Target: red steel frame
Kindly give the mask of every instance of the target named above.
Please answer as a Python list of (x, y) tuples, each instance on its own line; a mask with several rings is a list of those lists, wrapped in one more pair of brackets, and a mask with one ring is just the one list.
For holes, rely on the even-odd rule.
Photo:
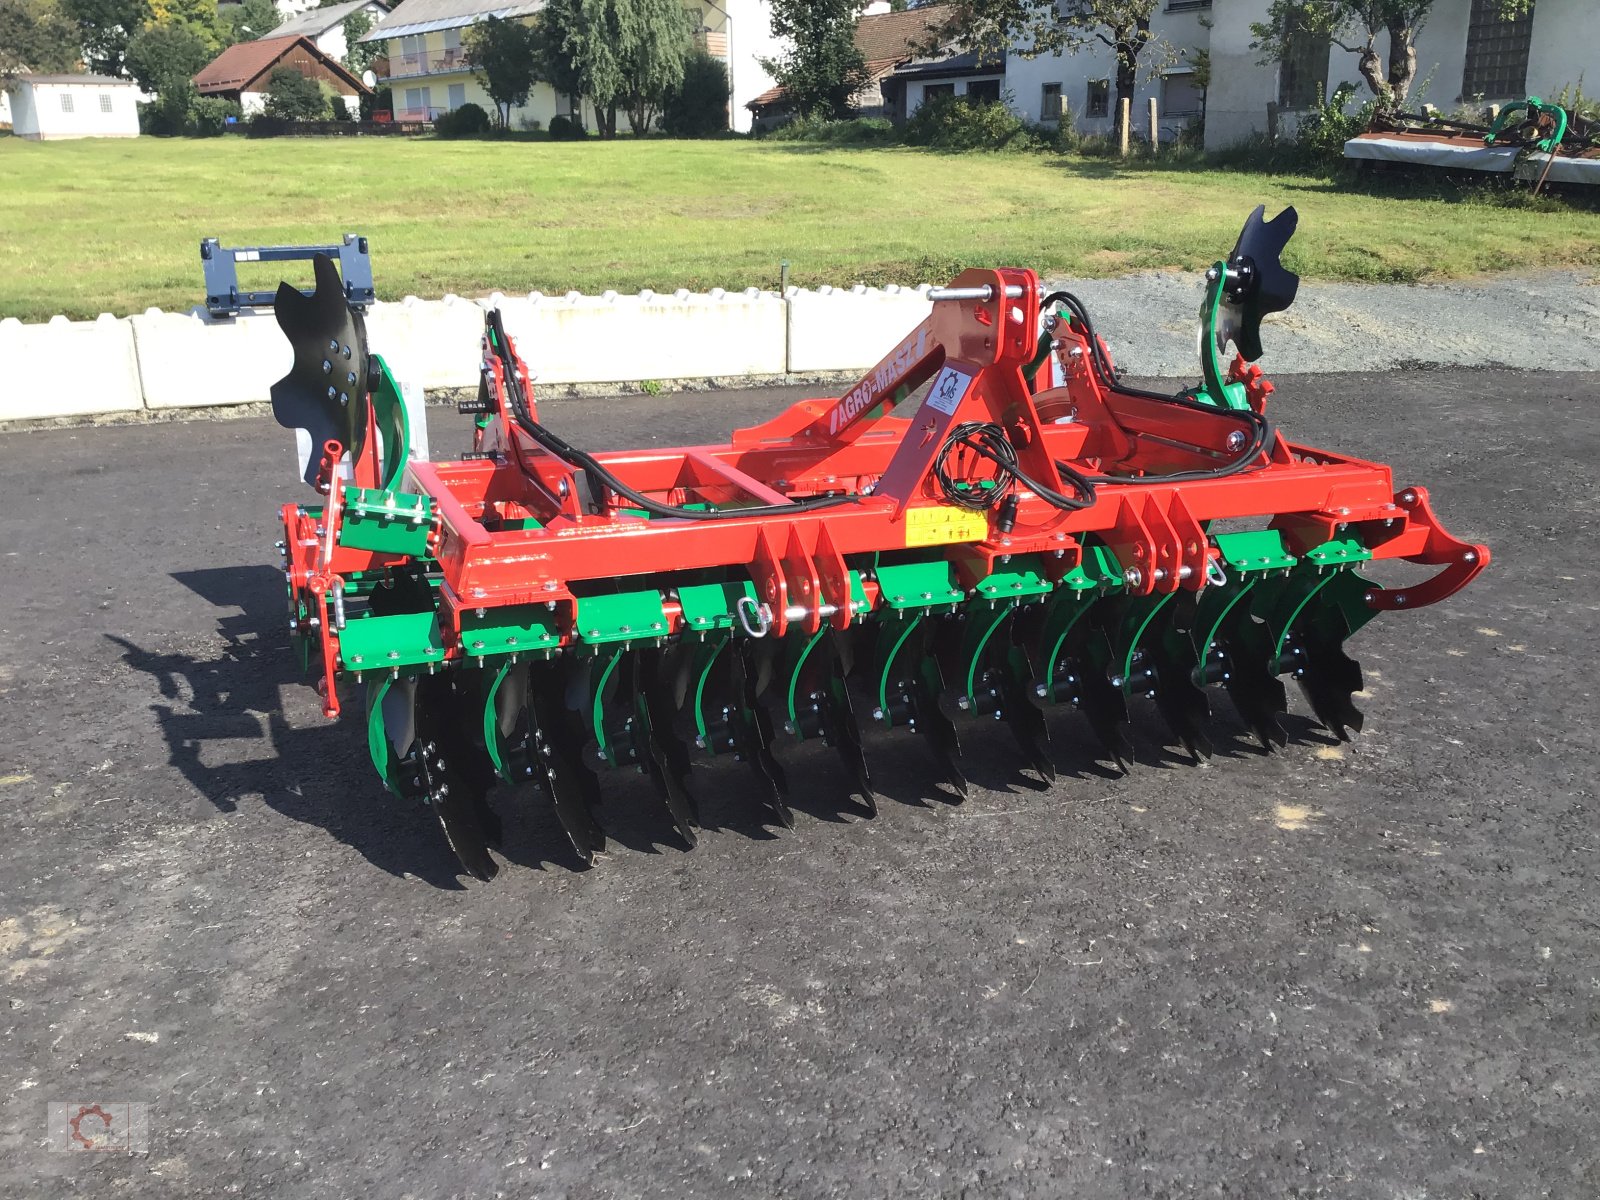
[[(442, 572), (440, 616), (448, 659), (460, 657), (460, 611), (536, 602), (555, 605), (565, 641), (571, 639), (576, 583), (627, 576), (668, 578), (700, 568), (745, 567), (771, 611), (772, 633), (848, 626), (853, 619), (845, 557), (907, 547), (907, 510), (943, 506), (929, 474), (950, 427), (976, 419), (1003, 426), (1026, 475), (1057, 491), (1069, 491), (1054, 466), (1058, 459), (1086, 473), (1136, 476), (1215, 467), (1236, 457), (1237, 420), (1107, 387), (1095, 376), (1084, 331), (1063, 321), (1053, 336), (1066, 384), (1034, 392), (1023, 370), (1037, 351), (1038, 280), (1030, 270), (965, 271), (951, 287), (989, 290), (989, 300), (938, 300), (931, 315), (840, 399), (803, 401), (762, 425), (736, 431), (727, 444), (668, 450), (603, 453), (593, 456), (632, 488), (671, 503), (784, 505), (798, 499), (847, 491), (861, 500), (824, 509), (706, 521), (583, 513), (571, 467), (538, 446), (510, 417), (499, 360), (487, 356), (500, 414), (478, 460), (411, 463), (407, 487), (432, 497), (437, 517), (430, 544)], [(1489, 563), (1488, 547), (1458, 540), (1439, 524), (1421, 487), (1395, 490), (1389, 467), (1272, 438), (1254, 469), (1226, 477), (1176, 483), (1138, 481), (1099, 488), (1093, 507), (1066, 512), (1021, 488), (1014, 528), (1002, 534), (991, 516), (985, 540), (928, 548), (951, 557), (969, 588), (1003, 555), (1040, 554), (1055, 579), (1079, 565), (1083, 534), (1101, 538), (1129, 570), (1130, 594), (1201, 589), (1218, 552), (1203, 532), (1210, 520), (1268, 515), (1297, 555), (1351, 527), (1374, 556), (1440, 567), (1432, 577), (1406, 589), (1373, 588), (1367, 601), (1375, 610), (1425, 606), (1455, 593)], [(320, 608), (325, 710), (334, 715), (337, 648), (325, 607), (337, 576), (401, 561), (336, 545), (342, 486), (328, 471), (329, 503), (320, 518), (286, 505), (290, 587), (309, 589)], [(886, 413), (893, 397), (950, 371), (971, 379), (946, 412), (928, 399), (909, 418)], [(488, 514), (539, 518), (543, 528), (490, 532), (481, 521)], [(1272, 387), (1237, 360), (1234, 371), (1259, 411)], [(512, 352), (529, 405), (534, 408), (526, 370)], [(378, 439), (369, 433), (361, 458), (377, 456)], [(374, 467), (356, 463), (357, 479), (374, 479)]]

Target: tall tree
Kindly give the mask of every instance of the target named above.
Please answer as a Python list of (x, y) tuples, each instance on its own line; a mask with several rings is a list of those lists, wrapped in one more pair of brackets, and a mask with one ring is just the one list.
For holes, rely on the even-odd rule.
[(92, 72), (115, 76), (124, 75), (124, 58), (129, 40), (153, 16), (147, 0), (61, 0), (62, 14), (76, 25), (87, 65)]
[[(1406, 99), (1417, 75), (1416, 38), (1434, 7), (1434, 0), (1271, 0), (1266, 21), (1252, 24), (1253, 47), (1265, 51), (1267, 61), (1281, 61), (1301, 38), (1324, 40), (1344, 51), (1357, 55), (1357, 68), (1372, 94), (1385, 104), (1398, 105)], [(1531, 9), (1535, 0), (1496, 0), (1500, 15), (1507, 20)], [(1380, 35), (1387, 35), (1387, 63), (1378, 53), (1376, 45)]]
[(466, 60), (472, 66), (497, 109), (501, 129), (507, 128), (510, 108), (523, 105), (535, 81), (535, 63), (532, 32), (528, 26), (517, 21), (491, 16), (469, 27), (462, 41)]
[(243, 3), (231, 6), (226, 18), (231, 27), (232, 38), (235, 42), (257, 40), (266, 36), (281, 23), (282, 17), (273, 0), (243, 0)]
[(54, 0), (0, 0), (0, 80), (25, 71), (46, 73), (72, 71), (81, 59), (77, 27), (61, 13)]
[(1163, 9), (1165, 0), (961, 0), (956, 17), (950, 22), (967, 48), (997, 52), (1006, 49), (1027, 59), (1057, 53), (1072, 53), (1097, 46), (1112, 50), (1115, 62), (1115, 116), (1120, 125), (1123, 100), (1133, 101), (1142, 64), (1160, 44), (1152, 30), (1152, 16)]
[(682, 82), (698, 22), (679, 0), (611, 0), (622, 41), (620, 56), (624, 79), (621, 98), (634, 135), (646, 134), (654, 127), (667, 101)]
[(163, 95), (177, 86), (188, 83), (213, 57), (212, 50), (198, 33), (184, 23), (146, 25), (128, 43), (125, 58), (126, 69), (145, 91)]
[(346, 43), (344, 65), (359, 78), (380, 52), (380, 44), (376, 42), (361, 43), (360, 39), (371, 31), (375, 22), (369, 14), (358, 10), (346, 17), (342, 24), (342, 30)]
[(582, 126), (583, 81), (581, 72), (566, 48), (566, 29), (571, 17), (569, 4), (564, 0), (547, 0), (546, 7), (532, 24), (530, 38), (535, 64), (535, 79), (549, 84), (557, 94), (568, 98), (574, 123)]
[[(865, 79), (865, 60), (855, 41), (855, 28), (862, 6), (861, 0), (772, 0), (771, 32), (788, 41), (788, 49), (777, 58), (761, 60), (783, 91), (790, 106), (797, 114), (844, 118), (851, 114), (851, 98)], [(1008, 4), (1025, 3), (1029, 0), (1000, 0)], [(979, 0), (983, 3), (993, 3), (997, 0)]]

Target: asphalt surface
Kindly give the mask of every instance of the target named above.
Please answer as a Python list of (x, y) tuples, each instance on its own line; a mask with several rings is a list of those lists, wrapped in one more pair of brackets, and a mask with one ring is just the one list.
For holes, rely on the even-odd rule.
[[(1003, 728), (964, 726), (973, 796), (960, 807), (936, 798), (916, 739), (868, 743), (887, 800), (871, 822), (835, 803), (844, 785), (831, 756), (788, 755), (803, 804), (795, 832), (776, 835), (753, 822), (743, 766), (696, 768), (710, 830), (692, 853), (677, 849), (642, 779), (605, 776), (615, 849), (590, 873), (572, 870), (550, 816), (507, 806), (506, 868), (492, 885), (459, 881), (435, 825), (386, 796), (368, 768), (359, 721), (328, 724), (289, 659), (274, 543), (276, 505), (300, 498), (288, 436), (264, 420), (5, 433), (0, 445), (0, 1196), (430, 1197), (1592, 1197), (1600, 1193), (1600, 930), (1597, 721), (1600, 376), (1478, 371), (1296, 377), (1274, 399), (1276, 418), (1294, 439), (1393, 461), (1397, 483), (1425, 483), (1453, 532), (1492, 544), (1496, 561), (1471, 589), (1438, 607), (1379, 618), (1351, 644), (1367, 671), (1367, 733), (1341, 747), (1298, 719), (1286, 753), (1253, 752), (1219, 696), (1215, 763), (1193, 769), (1164, 754), (1154, 713), (1138, 717), (1142, 766), (1120, 778), (1095, 761), (1087, 727), (1070, 713), (1052, 718), (1062, 781), (1044, 791), (1022, 774)], [(793, 398), (774, 391), (550, 404), (544, 416), (574, 442), (598, 447), (706, 441)], [(147, 1103), (150, 1153), (131, 1157), (47, 1150), (47, 1103)], [(464, 443), (464, 419), (433, 412), (436, 455)]]

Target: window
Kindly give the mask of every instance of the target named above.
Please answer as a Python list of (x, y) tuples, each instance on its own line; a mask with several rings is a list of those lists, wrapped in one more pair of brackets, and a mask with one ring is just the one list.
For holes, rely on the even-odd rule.
[(924, 103), (940, 97), (954, 96), (954, 84), (949, 82), (944, 84), (927, 84), (923, 86), (922, 101)]
[(102, 113), (109, 113), (113, 112), (113, 102), (110, 93), (100, 93), (98, 98), (99, 102), (99, 108)]
[(989, 104), (998, 103), (1000, 99), (1000, 80), (982, 80), (969, 82), (966, 89), (966, 96), (971, 103), (978, 104)]
[(74, 97), (69, 93), (62, 93), (60, 96), (60, 108), (63, 113), (74, 113)]
[(1496, 0), (1473, 0), (1469, 19), (1462, 89), (1462, 97), (1520, 98), (1525, 95), (1533, 15), (1533, 5), (1522, 15), (1509, 19), (1500, 17)]
[(1201, 110), (1202, 99), (1201, 90), (1190, 73), (1174, 73), (1162, 77), (1160, 116), (1173, 118), (1197, 116)]
[(415, 120), (424, 119), (431, 119), (431, 89), (427, 87), (421, 88), (406, 88), (405, 93), (405, 117)]
[(1088, 80), (1085, 116), (1091, 118), (1106, 118), (1109, 114), (1109, 80)]
[(1168, 0), (1165, 11), (1172, 13), (1211, 9), (1213, 0)]
[(465, 84), (449, 84), (448, 89), (448, 107), (452, 112), (466, 104), (465, 89)]
[(1279, 69), (1279, 106), (1286, 109), (1302, 110), (1311, 108), (1327, 96), (1327, 76), (1330, 41), (1326, 38), (1316, 36), (1294, 27), (1285, 33), (1284, 50)]
[(1060, 83), (1047, 83), (1042, 86), (1040, 117), (1041, 122), (1059, 122), (1062, 116), (1062, 96)]

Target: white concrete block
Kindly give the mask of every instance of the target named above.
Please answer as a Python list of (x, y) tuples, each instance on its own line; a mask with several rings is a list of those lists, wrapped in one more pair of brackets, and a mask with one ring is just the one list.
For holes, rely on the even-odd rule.
[(507, 328), (525, 362), (541, 383), (596, 383), (751, 375), (783, 374), (785, 367), (785, 303), (772, 293), (708, 295), (679, 291), (671, 295), (594, 297), (570, 294), (562, 299), (507, 300), (501, 308)]
[(476, 302), (452, 296), (440, 301), (422, 301), (410, 296), (401, 302), (372, 304), (365, 317), (370, 350), (383, 357), (395, 376), (429, 389), (471, 387), (478, 384), (484, 311)]
[(919, 291), (858, 288), (846, 291), (824, 286), (816, 290), (793, 289), (788, 298), (789, 342), (788, 370), (792, 373), (864, 370), (873, 366), (931, 312), (931, 302)]
[(13, 318), (0, 320), (0, 421), (133, 411), (143, 407), (132, 331), (128, 322), (103, 314), (94, 321), (73, 322), (59, 316), (44, 324), (25, 324)]
[(232, 321), (215, 321), (197, 312), (182, 314), (152, 309), (131, 318), (145, 405), (152, 409), (221, 406), (268, 401), (270, 386), (287, 373), (293, 362), (292, 352), (270, 311), (261, 313), (246, 312)]

